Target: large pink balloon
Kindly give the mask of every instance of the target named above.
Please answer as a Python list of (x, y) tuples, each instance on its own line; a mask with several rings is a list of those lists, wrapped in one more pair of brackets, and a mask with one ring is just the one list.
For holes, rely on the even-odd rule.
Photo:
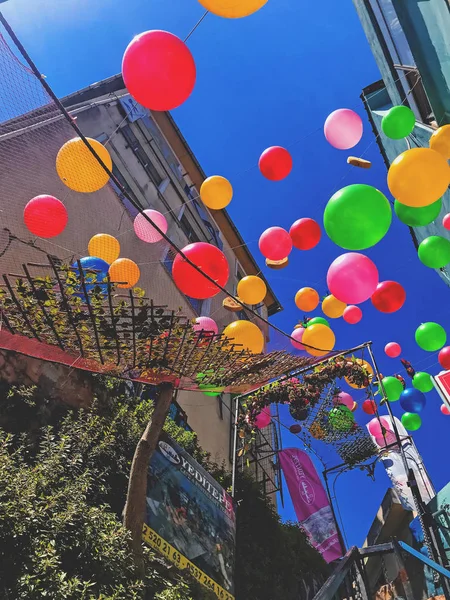
[(369, 433), (376, 438), (383, 437), (380, 420), (386, 431), (393, 431), (389, 420), (385, 417), (381, 417), (379, 422), (378, 418), (374, 418), (369, 422), (368, 427)]
[(302, 327), (294, 329), (290, 337), (297, 341), (293, 341), (291, 338), (291, 343), (293, 347), (299, 350), (303, 350), (305, 349), (303, 345), (301, 343), (305, 330), (305, 328)]
[(267, 229), (261, 234), (259, 241), (259, 248), (263, 256), (268, 259), (273, 261), (282, 260), (288, 256), (292, 249), (292, 240), (288, 232), (284, 229), (280, 227), (275, 226)]
[(344, 150), (352, 148), (360, 141), (363, 131), (363, 124), (361, 119), (357, 113), (349, 109), (338, 109), (330, 114), (327, 118), (324, 127), (325, 137), (330, 144), (336, 148)]
[(353, 407), (354, 403), (354, 401), (351, 395), (346, 392), (341, 391), (336, 397), (336, 403), (339, 404), (346, 406), (350, 411)]
[(388, 357), (393, 358), (397, 358), (401, 353), (401, 347), (398, 343), (394, 342), (389, 342), (385, 347), (385, 352)]
[(380, 447), (384, 447), (392, 444), (396, 442), (396, 436), (394, 432), (390, 431), (386, 431), (385, 436), (381, 435), (376, 437), (375, 440), (376, 444)]
[(361, 309), (357, 306), (351, 305), (346, 307), (343, 314), (343, 318), (347, 323), (352, 324), (356, 324), (361, 320), (363, 315)]
[(266, 427), (270, 424), (271, 420), (271, 418), (270, 407), (266, 407), (257, 415), (254, 421), (255, 428), (262, 429)]
[(193, 326), (194, 331), (198, 332), (202, 331), (210, 333), (211, 332), (214, 334), (218, 334), (218, 328), (217, 324), (213, 319), (209, 317), (202, 316), (195, 319), (195, 323)]
[(346, 253), (335, 259), (328, 269), (327, 278), (327, 285), (330, 293), (338, 299), (347, 304), (359, 304), (369, 299), (374, 292), (378, 284), (379, 278), (377, 267), (369, 258), (364, 255), (357, 253)]
[[(163, 239), (163, 237), (147, 219), (139, 212), (134, 221), (134, 229), (137, 236), (143, 241), (149, 243), (155, 243)], [(143, 211), (144, 213), (164, 234), (167, 233), (168, 225), (167, 221), (164, 215), (158, 211), (148, 209)]]

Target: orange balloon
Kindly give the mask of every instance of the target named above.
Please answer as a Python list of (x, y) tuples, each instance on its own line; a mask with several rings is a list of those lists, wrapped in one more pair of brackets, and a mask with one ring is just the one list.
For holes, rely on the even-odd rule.
[(138, 265), (133, 261), (127, 258), (119, 258), (111, 264), (108, 272), (111, 280), (111, 282), (117, 282), (117, 288), (131, 288), (135, 286), (139, 280), (140, 276), (140, 271)]
[(450, 180), (450, 168), (445, 158), (434, 150), (426, 148), (412, 148), (399, 155), (392, 163), (389, 169), (387, 182), (391, 193), (399, 203), (412, 207), (422, 207), (430, 205), (440, 199), (447, 190)]
[(334, 349), (335, 341), (335, 336), (330, 327), (322, 324), (315, 324), (307, 327), (303, 334), (302, 343), (305, 347), (305, 349), (311, 356), (324, 356)]
[[(367, 362), (359, 358), (355, 360), (357, 361), (356, 362), (364, 368), (367, 372), (369, 376), (369, 380), (371, 383), (373, 376), (373, 369), (371, 365)], [(362, 389), (367, 386), (361, 385), (357, 385), (349, 381), (347, 377), (346, 376), (345, 380), (347, 384), (351, 387), (355, 389)]]
[(342, 316), (344, 311), (347, 306), (347, 304), (338, 299), (331, 294), (322, 301), (322, 310), (325, 315), (330, 318), (338, 318)]
[(316, 290), (310, 287), (306, 287), (301, 289), (296, 293), (295, 298), (295, 303), (297, 307), (302, 311), (307, 312), (313, 311), (317, 307), (319, 303), (319, 296)]
[(450, 160), (450, 125), (443, 125), (434, 132), (430, 138), (429, 142), (430, 148), (436, 151), (442, 155), (446, 160)]

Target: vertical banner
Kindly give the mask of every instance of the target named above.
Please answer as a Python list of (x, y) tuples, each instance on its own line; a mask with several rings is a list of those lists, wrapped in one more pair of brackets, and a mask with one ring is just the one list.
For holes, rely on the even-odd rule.
[(341, 557), (343, 554), (338, 535), (336, 525), (326, 493), (318, 474), (308, 454), (300, 449), (292, 448), (283, 450), (279, 454), (280, 463), (285, 477), (296, 515), (302, 527), (306, 532), (312, 544), (322, 555), (325, 560), (329, 563)]
[[(385, 468), (386, 472), (399, 496), (402, 506), (407, 510), (416, 511), (413, 495), (410, 488), (402, 457), (399, 450), (395, 448), (391, 448), (387, 450), (380, 448), (381, 462)], [(434, 497), (435, 493), (433, 486), (424, 467), (422, 459), (409, 435), (399, 419), (394, 417), (401, 441), (402, 446), (408, 465), (414, 472), (420, 494), (423, 501), (427, 503)], [(391, 422), (390, 417), (386, 415), (384, 418)], [(375, 444), (377, 445), (375, 437), (371, 436)]]

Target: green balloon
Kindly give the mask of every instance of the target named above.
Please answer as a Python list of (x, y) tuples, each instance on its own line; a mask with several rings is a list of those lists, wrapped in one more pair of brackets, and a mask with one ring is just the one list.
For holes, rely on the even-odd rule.
[(450, 263), (450, 241), (440, 236), (429, 236), (420, 243), (418, 250), (418, 254), (419, 258), (424, 265), (431, 268), (438, 269), (443, 267)]
[(383, 117), (381, 125), (383, 133), (388, 137), (392, 139), (401, 139), (406, 137), (413, 131), (416, 121), (414, 113), (409, 107), (401, 105), (391, 108), (385, 116)]
[(410, 431), (414, 431), (418, 430), (421, 426), (422, 422), (419, 414), (406, 412), (402, 415), (401, 420), (402, 423), (405, 428)]
[[(399, 379), (393, 376), (389, 376), (382, 379), (382, 383), (388, 400), (391, 402), (398, 401), (403, 390), (403, 386)], [(382, 396), (382, 390), (380, 385), (379, 390)]]
[(413, 387), (424, 393), (431, 391), (434, 387), (431, 377), (428, 373), (422, 372), (417, 372), (414, 376), (412, 381)]
[(384, 237), (389, 229), (392, 218), (391, 205), (383, 193), (371, 186), (363, 184), (354, 184), (345, 187), (334, 194), (328, 202), (324, 212), (324, 226), (327, 234), (334, 243), (347, 250), (362, 250), (374, 246)]
[(420, 325), (416, 330), (415, 335), (415, 339), (418, 346), (424, 350), (431, 352), (434, 352), (441, 349), (445, 345), (447, 337), (444, 328), (438, 324), (433, 322), (427, 322)]
[(328, 321), (325, 318), (321, 317), (313, 317), (307, 322), (306, 326), (308, 327), (315, 324), (320, 324), (330, 327), (330, 325)]
[(331, 410), (328, 417), (330, 425), (336, 430), (343, 432), (348, 432), (352, 427), (354, 423), (354, 418), (353, 414), (347, 407), (343, 405), (339, 405)]
[(407, 206), (395, 200), (394, 207), (395, 212), (400, 221), (409, 226), (414, 227), (419, 227), (427, 225), (436, 220), (441, 211), (442, 205), (442, 200), (440, 199), (435, 202), (427, 206), (417, 208), (413, 207)]

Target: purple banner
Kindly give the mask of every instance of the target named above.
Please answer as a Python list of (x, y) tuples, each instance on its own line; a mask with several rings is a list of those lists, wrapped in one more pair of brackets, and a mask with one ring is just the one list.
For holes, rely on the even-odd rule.
[(329, 563), (339, 558), (343, 555), (336, 526), (326, 492), (311, 460), (307, 453), (298, 449), (292, 448), (284, 450), (279, 453), (280, 464), (285, 476), (287, 484), (297, 518), (303, 528), (309, 537), (312, 544), (322, 555), (325, 560)]

